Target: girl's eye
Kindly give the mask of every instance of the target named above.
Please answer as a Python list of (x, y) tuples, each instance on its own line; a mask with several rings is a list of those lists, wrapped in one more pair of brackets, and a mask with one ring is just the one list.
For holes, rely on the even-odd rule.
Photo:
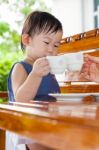
[(44, 41), (45, 44), (49, 44), (49, 42), (46, 42)]
[(54, 47), (59, 47), (59, 45), (54, 45)]

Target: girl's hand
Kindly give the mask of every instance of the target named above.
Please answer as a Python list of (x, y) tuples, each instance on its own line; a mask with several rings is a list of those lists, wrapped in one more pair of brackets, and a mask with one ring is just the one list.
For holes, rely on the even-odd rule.
[(47, 75), (50, 71), (50, 67), (47, 59), (45, 58), (47, 57), (42, 57), (44, 58), (40, 58), (35, 61), (33, 65), (33, 70), (31, 71), (37, 75), (37, 76), (42, 77)]

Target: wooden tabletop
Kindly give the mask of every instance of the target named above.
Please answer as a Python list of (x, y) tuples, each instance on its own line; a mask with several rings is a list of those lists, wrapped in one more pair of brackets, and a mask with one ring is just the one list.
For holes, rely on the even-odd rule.
[(61, 102), (33, 102), (29, 104), (14, 103), (14, 105), (10, 104), (0, 104), (0, 128), (7, 130), (13, 131), (14, 132), (31, 138), (36, 140), (38, 143), (43, 144), (53, 149), (66, 150), (98, 150), (99, 148), (99, 104), (97, 103), (83, 104), (85, 103), (77, 103), (70, 102), (70, 103), (59, 101)]

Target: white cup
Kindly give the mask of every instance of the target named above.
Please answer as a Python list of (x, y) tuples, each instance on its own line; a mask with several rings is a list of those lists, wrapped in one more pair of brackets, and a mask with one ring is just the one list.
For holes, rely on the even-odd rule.
[(64, 54), (66, 63), (67, 64), (67, 68), (65, 68), (69, 71), (80, 71), (82, 68), (84, 62), (83, 53), (79, 52), (74, 53)]
[(51, 73), (54, 74), (60, 74), (64, 72), (66, 68), (66, 64), (65, 57), (64, 55), (59, 55), (57, 56), (49, 56), (45, 57), (47, 58), (51, 68)]

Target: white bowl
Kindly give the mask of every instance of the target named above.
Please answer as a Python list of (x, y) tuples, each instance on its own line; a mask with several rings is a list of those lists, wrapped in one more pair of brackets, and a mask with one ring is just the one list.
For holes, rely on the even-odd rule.
[(67, 66), (67, 70), (72, 71), (80, 71), (82, 68), (83, 64), (82, 63), (78, 63), (76, 64), (68, 64)]
[(53, 74), (60, 74), (64, 72), (66, 68), (67, 64), (66, 66), (66, 63), (64, 55), (60, 55), (56, 56), (49, 56), (45, 57), (47, 58), (50, 65), (52, 75)]
[(84, 62), (83, 53), (79, 52), (74, 53), (64, 54), (66, 63), (67, 65), (67, 70), (72, 71), (80, 71), (82, 67)]
[(53, 66), (51, 69), (51, 73), (54, 74), (60, 74), (64, 73), (65, 69), (66, 68), (53, 68)]

